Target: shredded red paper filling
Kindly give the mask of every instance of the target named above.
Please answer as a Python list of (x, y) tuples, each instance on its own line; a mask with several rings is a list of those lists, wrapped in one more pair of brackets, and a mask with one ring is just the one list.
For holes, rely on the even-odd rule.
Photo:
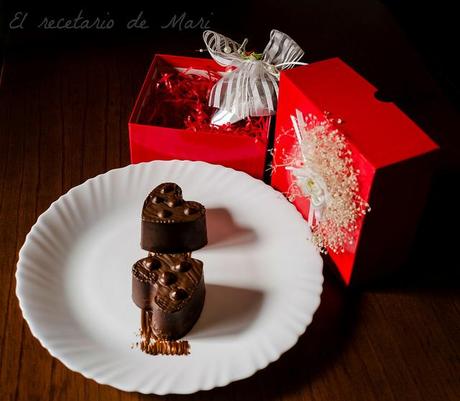
[(257, 141), (266, 141), (268, 125), (268, 117), (250, 117), (236, 123), (219, 126), (211, 124), (211, 118), (216, 109), (208, 105), (208, 98), (213, 85), (222, 77), (217, 72), (207, 70), (203, 76), (188, 71), (175, 71), (161, 72), (158, 79), (153, 81), (139, 121), (141, 123), (172, 128), (188, 129), (196, 132), (200, 131), (246, 135), (252, 137)]

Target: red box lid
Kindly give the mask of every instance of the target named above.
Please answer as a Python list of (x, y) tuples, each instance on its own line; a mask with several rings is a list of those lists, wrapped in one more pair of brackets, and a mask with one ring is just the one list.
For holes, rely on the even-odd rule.
[[(411, 120), (393, 103), (380, 101), (375, 98), (376, 88), (364, 79), (350, 67), (338, 58), (332, 58), (305, 66), (283, 71), (281, 75), (281, 80), (288, 80), (304, 94), (322, 111), (326, 111), (346, 121), (346, 130), (350, 140), (360, 152), (376, 169), (435, 150), (438, 146)], [(284, 97), (280, 92), (280, 98)]]

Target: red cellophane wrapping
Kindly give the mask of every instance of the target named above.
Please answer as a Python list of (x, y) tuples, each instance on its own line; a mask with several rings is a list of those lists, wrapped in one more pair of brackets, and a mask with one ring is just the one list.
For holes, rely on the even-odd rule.
[(210, 124), (211, 118), (216, 109), (208, 105), (209, 92), (224, 70), (212, 60), (177, 56), (156, 55), (150, 68), (138, 98), (129, 122), (131, 157), (133, 164), (144, 161), (177, 159), (186, 160), (198, 160), (222, 165), (246, 172), (257, 178), (263, 178), (267, 146), (267, 141), (270, 119), (266, 117), (252, 117), (233, 124), (218, 126)]

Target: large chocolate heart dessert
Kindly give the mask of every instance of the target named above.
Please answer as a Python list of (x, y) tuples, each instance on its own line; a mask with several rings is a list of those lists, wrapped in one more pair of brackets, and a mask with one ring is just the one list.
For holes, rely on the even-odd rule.
[(160, 339), (174, 340), (183, 337), (193, 326), (201, 313), (205, 297), (205, 288), (203, 276), (203, 263), (185, 254), (158, 254), (151, 255), (136, 262), (132, 270), (132, 297), (135, 304), (143, 310), (142, 330), (145, 336)]

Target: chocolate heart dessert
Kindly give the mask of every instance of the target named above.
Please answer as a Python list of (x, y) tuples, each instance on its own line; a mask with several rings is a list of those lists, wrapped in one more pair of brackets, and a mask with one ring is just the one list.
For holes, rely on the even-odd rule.
[(193, 251), (202, 247), (207, 244), (206, 223), (206, 215), (204, 206), (197, 202), (191, 201), (185, 201), (182, 196), (182, 190), (176, 183), (164, 183), (159, 185), (149, 194), (144, 203), (142, 213), (141, 242), (141, 247), (148, 251), (156, 253), (184, 253)]
[(137, 261), (132, 268), (132, 297), (135, 304), (143, 310), (141, 330), (149, 345), (151, 338), (162, 340), (173, 340), (183, 337), (194, 325), (201, 313), (205, 297), (205, 288), (203, 276), (203, 263), (185, 254), (154, 254)]

